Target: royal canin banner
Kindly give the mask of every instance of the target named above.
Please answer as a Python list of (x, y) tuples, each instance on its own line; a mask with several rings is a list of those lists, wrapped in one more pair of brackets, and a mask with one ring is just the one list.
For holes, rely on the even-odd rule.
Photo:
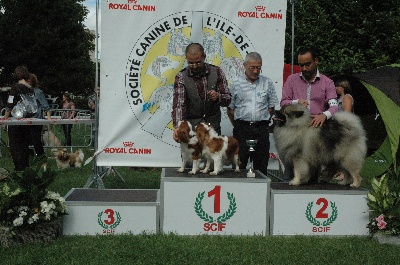
[[(98, 148), (103, 151), (98, 155), (97, 162), (98, 166), (131, 166), (176, 167), (181, 165), (180, 146), (172, 138), (173, 128), (171, 114), (172, 108), (173, 86), (175, 76), (186, 64), (184, 51), (187, 45), (192, 42), (202, 43), (206, 53), (206, 62), (220, 66), (224, 72), (229, 84), (240, 73), (244, 71), (243, 64), (244, 57), (248, 52), (257, 51), (263, 56), (263, 64), (262, 73), (274, 81), (278, 97), (281, 98), (286, 18), (286, 0), (204, 0), (200, 1), (190, 0), (181, 1), (175, 0), (111, 0), (101, 2), (101, 28), (101, 71), (100, 75), (101, 93), (99, 108), (99, 129)], [(223, 108), (222, 135), (232, 135), (232, 128), (226, 113), (226, 108)]]

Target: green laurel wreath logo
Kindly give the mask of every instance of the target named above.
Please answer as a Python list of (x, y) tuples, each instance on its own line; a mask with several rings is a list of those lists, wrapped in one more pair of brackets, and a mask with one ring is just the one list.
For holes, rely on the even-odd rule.
[(228, 209), (225, 213), (215, 219), (204, 211), (202, 207), (202, 201), (204, 197), (205, 192), (199, 192), (198, 196), (196, 198), (195, 207), (195, 211), (198, 216), (203, 220), (208, 223), (212, 223), (215, 221), (218, 223), (222, 223), (230, 219), (236, 212), (237, 207), (234, 195), (231, 193), (227, 192), (227, 195), (230, 202)]
[(332, 214), (331, 215), (327, 220), (322, 223), (323, 226), (327, 226), (334, 222), (336, 219), (338, 215), (338, 211), (336, 206), (335, 203), (331, 202), (330, 202), (332, 210)]
[(307, 219), (314, 225), (316, 226), (320, 226), (320, 222), (313, 217), (311, 213), (311, 209), (313, 205), (313, 202), (309, 202), (307, 207), (306, 214)]
[(195, 206), (195, 211), (198, 216), (203, 220), (206, 222), (211, 223), (215, 222), (214, 221), (213, 217), (208, 215), (202, 208), (202, 201), (204, 197), (205, 191), (199, 193), (196, 199)]
[(220, 223), (222, 223), (230, 219), (236, 212), (237, 207), (236, 206), (235, 198), (232, 193), (227, 192), (227, 196), (230, 202), (230, 204), (227, 211), (222, 215), (217, 218), (217, 222)]
[(113, 224), (109, 226), (104, 223), (102, 219), (103, 211), (98, 214), (98, 223), (102, 228), (107, 229), (113, 229), (117, 227), (120, 223), (122, 219), (119, 212), (115, 212), (117, 217), (117, 219)]
[[(322, 223), (322, 226), (328, 226), (331, 224), (336, 220), (338, 215), (338, 211), (336, 206), (334, 202), (330, 202), (332, 210), (332, 214), (331, 215), (327, 220)], [(311, 209), (313, 206), (313, 202), (309, 202), (307, 206), (306, 213), (305, 213), (307, 218), (309, 222), (316, 226), (321, 226), (321, 222), (314, 218), (311, 213)]]
[(111, 226), (110, 224), (110, 229), (114, 229), (115, 228), (119, 225), (121, 221), (121, 217), (119, 212), (116, 212), (117, 218), (117, 219)]

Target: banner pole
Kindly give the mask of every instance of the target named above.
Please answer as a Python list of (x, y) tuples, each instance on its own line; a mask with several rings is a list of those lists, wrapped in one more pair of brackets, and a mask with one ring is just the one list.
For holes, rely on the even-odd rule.
[[(94, 136), (94, 147), (95, 153), (98, 149), (98, 144), (99, 112), (99, 72), (99, 61), (98, 42), (99, 36), (98, 29), (99, 7), (99, 0), (96, 0), (96, 18), (95, 41), (95, 96), (95, 113)], [(99, 174), (100, 171), (102, 171), (97, 165), (97, 156), (94, 156), (93, 161), (93, 171), (91, 175), (87, 181), (84, 187), (89, 188), (93, 184), (99, 189), (105, 189), (104, 184), (102, 180), (103, 174)]]
[[(95, 46), (95, 94), (95, 124), (96, 130), (95, 132), (94, 147), (96, 151), (98, 148), (98, 140), (99, 110), (99, 81), (99, 63), (98, 42), (99, 37), (98, 30), (98, 22), (99, 4), (99, 0), (96, 0), (96, 26), (95, 33), (96, 31)], [(97, 158), (96, 160), (95, 158), (95, 164), (96, 162)]]
[(290, 1), (292, 2), (292, 38), (291, 45), (292, 43), (291, 52), (291, 74), (295, 73), (294, 72), (294, 8), (295, 10), (294, 4), (295, 0)]
[(116, 168), (112, 167), (101, 167), (97, 166), (97, 158), (96, 151), (98, 155), (101, 151), (98, 150), (98, 143), (99, 121), (99, 95), (100, 91), (99, 82), (99, 60), (98, 43), (99, 35), (98, 31), (99, 5), (99, 0), (96, 0), (96, 18), (95, 54), (95, 99), (95, 108), (94, 141), (94, 146), (95, 154), (93, 157), (93, 171), (91, 175), (84, 186), (86, 188), (90, 188), (93, 184), (99, 189), (105, 189), (105, 187), (102, 178), (112, 172), (118, 175), (121, 180), (125, 183), (125, 179), (122, 176), (117, 170)]

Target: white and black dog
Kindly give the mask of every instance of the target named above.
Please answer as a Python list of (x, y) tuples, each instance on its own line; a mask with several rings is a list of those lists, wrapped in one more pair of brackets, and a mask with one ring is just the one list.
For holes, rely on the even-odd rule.
[(282, 108), (280, 112), (277, 112), (277, 120), (282, 120), (275, 125), (273, 136), (278, 153), (286, 168), (291, 166), (294, 170), (294, 178), (288, 183), (291, 185), (301, 185), (309, 182), (311, 176), (319, 173), (322, 166), (325, 166), (328, 172), (328, 177), (334, 177), (339, 180), (338, 184), (343, 185), (350, 184), (351, 187), (359, 188), (361, 181), (360, 173), (366, 155), (367, 149), (365, 132), (359, 118), (355, 114), (348, 112), (337, 112), (332, 118), (325, 121), (322, 127), (315, 128), (311, 126), (311, 122), (310, 111), (301, 105), (290, 105)]

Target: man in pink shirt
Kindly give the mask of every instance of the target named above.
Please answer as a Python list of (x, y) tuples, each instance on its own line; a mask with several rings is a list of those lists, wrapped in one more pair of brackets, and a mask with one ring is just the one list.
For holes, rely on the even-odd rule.
[[(281, 108), (287, 105), (291, 105), (300, 104), (309, 109), (310, 109), (312, 120), (311, 126), (316, 127), (321, 127), (326, 120), (331, 118), (338, 110), (338, 104), (336, 90), (334, 83), (331, 79), (319, 72), (318, 68), (318, 57), (316, 51), (311, 48), (304, 48), (299, 51), (298, 58), (298, 64), (301, 68), (301, 72), (289, 76), (284, 85), (282, 92), (282, 98), (280, 104)], [(293, 177), (293, 164), (286, 163), (283, 160), (285, 167), (284, 180), (291, 180)], [(311, 182), (318, 182), (318, 173), (312, 175), (310, 181)]]
[(331, 79), (319, 72), (318, 68), (318, 58), (316, 52), (311, 48), (304, 48), (299, 51), (298, 58), (298, 63), (302, 72), (290, 75), (283, 86), (282, 97), (280, 104), (281, 107), (288, 105), (302, 104), (304, 106), (310, 109), (312, 119), (312, 126), (317, 127), (321, 126), (327, 119), (331, 118), (338, 109), (338, 106), (336, 90), (334, 83)]

